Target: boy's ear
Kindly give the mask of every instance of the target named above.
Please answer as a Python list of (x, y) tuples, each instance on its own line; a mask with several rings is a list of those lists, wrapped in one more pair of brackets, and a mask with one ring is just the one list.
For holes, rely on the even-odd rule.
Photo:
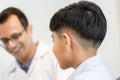
[(65, 45), (71, 47), (71, 40), (70, 36), (66, 33), (62, 33), (62, 39)]

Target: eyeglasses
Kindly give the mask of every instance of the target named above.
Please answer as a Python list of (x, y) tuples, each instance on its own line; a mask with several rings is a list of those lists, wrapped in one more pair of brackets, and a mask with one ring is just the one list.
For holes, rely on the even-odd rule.
[(0, 46), (5, 47), (8, 45), (9, 41), (16, 42), (25, 30), (21, 31), (23, 32), (13, 34), (11, 37), (12, 38), (4, 38), (0, 39)]

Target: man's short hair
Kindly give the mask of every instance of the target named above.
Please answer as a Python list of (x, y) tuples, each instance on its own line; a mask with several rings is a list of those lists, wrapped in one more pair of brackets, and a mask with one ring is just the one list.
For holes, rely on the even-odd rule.
[(14, 7), (9, 7), (7, 8), (0, 13), (0, 24), (4, 23), (11, 15), (16, 15), (18, 18), (20, 22), (24, 28), (25, 29), (26, 29), (28, 25), (28, 21), (24, 13), (20, 10)]

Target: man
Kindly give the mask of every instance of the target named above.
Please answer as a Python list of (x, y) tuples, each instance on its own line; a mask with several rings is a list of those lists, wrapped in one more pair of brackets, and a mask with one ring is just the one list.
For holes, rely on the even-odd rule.
[(86, 1), (80, 1), (80, 2), (72, 4), (61, 9), (55, 13), (51, 19), (50, 24), (50, 29), (52, 32), (52, 36), (54, 44), (53, 46), (53, 50), (56, 57), (58, 61), (61, 68), (64, 69), (71, 67), (73, 67), (75, 70), (72, 75), (67, 79), (70, 80), (112, 80), (104, 66), (101, 61), (101, 59), (99, 55), (98, 56), (97, 51), (103, 40), (105, 36), (107, 27), (106, 20), (106, 19), (102, 11), (99, 6), (94, 3)]
[(8, 71), (5, 75), (4, 79), (3, 80), (37, 80), (56, 80), (56, 71), (57, 71), (56, 67), (56, 63), (53, 54), (52, 56), (52, 51), (50, 51), (49, 47), (45, 43), (41, 41), (38, 43), (33, 42), (31, 35), (32, 35), (32, 27), (28, 22), (26, 17), (23, 12), (18, 9), (13, 7), (9, 7), (1, 12), (0, 17), (0, 46), (1, 46), (12, 55), (15, 57), (15, 63), (10, 66)]

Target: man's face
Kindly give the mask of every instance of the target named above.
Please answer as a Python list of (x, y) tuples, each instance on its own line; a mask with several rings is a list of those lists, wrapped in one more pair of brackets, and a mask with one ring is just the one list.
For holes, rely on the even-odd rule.
[(5, 46), (4, 47), (10, 54), (14, 56), (19, 60), (25, 59), (29, 54), (31, 43), (32, 42), (31, 37), (31, 30), (30, 30), (28, 25), (27, 31), (26, 29), (25, 31), (19, 20), (17, 16), (16, 15), (12, 15), (2, 24), (0, 24), (0, 40), (2, 40), (2, 42), (3, 42)]
[(67, 44), (66, 45), (64, 37), (62, 37), (58, 36), (54, 31), (52, 34), (52, 38), (54, 43), (53, 47), (53, 51), (59, 63), (61, 68), (65, 69), (71, 67), (71, 56), (66, 46)]

